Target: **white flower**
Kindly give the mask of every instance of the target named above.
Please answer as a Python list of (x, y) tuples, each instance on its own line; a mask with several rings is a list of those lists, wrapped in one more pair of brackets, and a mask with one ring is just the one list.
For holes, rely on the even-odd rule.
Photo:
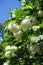
[(39, 37), (42, 41), (43, 39), (43, 35), (39, 35)]
[(32, 25), (39, 23), (38, 22), (36, 18), (35, 17), (31, 17)]
[(3, 65), (9, 65), (6, 61)]
[(29, 19), (25, 19), (23, 20), (22, 21), (20, 26), (22, 30), (23, 28), (24, 30), (30, 28), (31, 27), (31, 23)]
[(41, 40), (40, 39), (39, 37), (32, 37), (31, 40), (32, 43), (36, 43)]
[(10, 31), (15, 33), (19, 31), (19, 25), (18, 25), (14, 23), (10, 23), (8, 26), (8, 28)]
[[(16, 51), (17, 49), (17, 47), (15, 46), (6, 46), (5, 50), (10, 52), (12, 49), (12, 51)], [(6, 51), (6, 53), (7, 53), (7, 52)]]
[(5, 51), (5, 56), (8, 58), (12, 57), (11, 56), (11, 51), (7, 51), (6, 53)]
[(11, 50), (13, 51), (17, 51), (17, 47), (15, 46), (11, 46)]
[(12, 14), (12, 18), (15, 18), (16, 17), (15, 14)]
[(39, 17), (43, 17), (43, 11), (39, 10), (38, 15)]
[(16, 37), (14, 38), (20, 38), (21, 36), (21, 31), (16, 32), (18, 33), (14, 33), (12, 34)]
[(32, 27), (33, 31), (37, 31), (40, 27), (41, 26), (34, 26)]
[(9, 65), (9, 60), (7, 60), (7, 61), (2, 64), (4, 65)]
[(7, 51), (11, 49), (11, 47), (10, 46), (6, 46), (5, 50)]
[(35, 44), (30, 46), (30, 51), (33, 52), (39, 52), (40, 51), (40, 47), (37, 45)]
[(32, 56), (29, 57), (32, 58)]

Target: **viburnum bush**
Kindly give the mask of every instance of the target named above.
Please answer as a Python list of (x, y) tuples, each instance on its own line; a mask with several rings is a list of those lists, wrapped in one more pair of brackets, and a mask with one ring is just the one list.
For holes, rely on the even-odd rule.
[(14, 11), (10, 10), (9, 13), (10, 16), (9, 17), (3, 24), (5, 25), (4, 34), (3, 33), (4, 38), (0, 45), (1, 45), (2, 49), (1, 48), (0, 59), (0, 65), (43, 65), (43, 0), (19, 0), (21, 5), (22, 5), (22, 7), (18, 9), (14, 9)]

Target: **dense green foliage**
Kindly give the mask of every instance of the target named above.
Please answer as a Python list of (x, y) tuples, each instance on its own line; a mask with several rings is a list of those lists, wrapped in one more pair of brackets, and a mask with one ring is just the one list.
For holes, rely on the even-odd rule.
[(10, 10), (9, 13), (10, 16), (9, 19), (8, 19), (3, 23), (4, 27), (5, 27), (4, 32), (3, 34), (4, 38), (0, 45), (0, 65), (43, 65), (43, 0), (19, 0), (21, 5), (22, 5), (22, 8), (18, 9), (13, 10), (15, 11)]

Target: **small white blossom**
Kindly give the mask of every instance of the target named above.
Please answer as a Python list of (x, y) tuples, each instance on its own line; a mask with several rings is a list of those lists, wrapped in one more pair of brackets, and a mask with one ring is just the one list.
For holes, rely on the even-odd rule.
[(3, 65), (9, 65), (6, 61)]
[(12, 34), (16, 37), (14, 38), (20, 38), (21, 36), (21, 31), (16, 32), (18, 33), (14, 33)]
[(29, 57), (32, 58), (32, 56)]
[(11, 47), (10, 46), (6, 46), (5, 50), (7, 51), (11, 49)]
[(30, 46), (30, 51), (33, 52), (39, 52), (40, 51), (40, 47), (37, 45), (35, 44)]
[(36, 43), (41, 40), (40, 39), (39, 37), (32, 37), (31, 40), (32, 43)]
[(15, 18), (16, 17), (15, 14), (12, 14), (12, 18)]
[(34, 26), (32, 27), (33, 31), (37, 31), (40, 27), (41, 26)]
[(5, 51), (5, 56), (8, 58), (12, 57), (11, 56), (11, 51), (7, 51), (6, 53)]
[(15, 46), (11, 46), (11, 50), (13, 51), (17, 51), (17, 47)]
[(43, 11), (39, 10), (38, 15), (39, 17), (43, 17)]
[(31, 27), (31, 23), (29, 19), (24, 19), (23, 21), (22, 19), (21, 26), (20, 24), (21, 29), (27, 29)]
[(39, 37), (42, 41), (43, 39), (43, 35), (39, 35)]

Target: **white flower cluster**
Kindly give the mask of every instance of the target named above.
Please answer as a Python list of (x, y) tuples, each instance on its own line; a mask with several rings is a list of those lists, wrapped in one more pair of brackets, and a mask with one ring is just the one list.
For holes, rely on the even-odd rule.
[(12, 46), (8, 45), (10, 46), (6, 46), (5, 50), (8, 51), (8, 50), (12, 50), (16, 51), (17, 49), (17, 47), (16, 46)]
[(22, 34), (21, 29), (25, 30), (31, 27), (30, 16), (25, 16), (27, 17), (23, 20), (22, 20), (20, 25), (18, 25), (12, 22), (8, 24), (8, 28), (13, 34), (16, 38), (20, 38), (21, 32)]
[(43, 40), (43, 35), (39, 35), (38, 37), (36, 36), (31, 38), (31, 42), (33, 43), (37, 43), (38, 41)]
[(40, 49), (40, 47), (38, 45), (34, 44), (35, 45), (30, 45), (30, 50), (31, 52), (35, 52), (39, 53)]
[(22, 21), (20, 25), (21, 29), (25, 29), (23, 30), (30, 28), (31, 27), (31, 23), (29, 17), (30, 16), (25, 16), (27, 17), (23, 20)]
[(9, 22), (8, 29), (12, 32), (17, 33), (19, 30), (19, 25), (16, 24), (12, 22), (10, 24)]
[(40, 29), (40, 26), (34, 26), (32, 27), (33, 31), (38, 31), (36, 30)]
[(12, 56), (13, 57), (14, 56), (14, 52), (18, 51), (17, 50), (17, 47), (15, 46), (6, 46), (5, 51), (6, 49), (5, 55), (8, 59), (9, 58)]
[[(9, 23), (8, 28), (13, 34), (15, 37), (16, 38), (20, 38), (21, 37), (21, 33), (22, 33), (21, 29), (24, 30), (26, 30), (30, 28), (30, 27), (38, 22), (36, 18), (34, 17), (26, 16), (25, 19), (23, 19), (20, 24), (21, 25), (18, 25), (12, 22)], [(40, 27), (41, 26), (34, 26), (32, 27), (33, 31), (37, 31)], [(31, 21), (32, 21), (32, 22), (31, 23)]]
[(11, 22), (8, 26), (8, 28), (12, 33), (13, 31), (13, 35), (17, 38), (19, 38), (21, 33), (19, 25), (16, 24)]
[(32, 37), (31, 40), (32, 43), (36, 43), (41, 40), (40, 39), (40, 38), (36, 36), (34, 37)]
[(38, 15), (39, 17), (43, 17), (43, 11), (39, 10)]

